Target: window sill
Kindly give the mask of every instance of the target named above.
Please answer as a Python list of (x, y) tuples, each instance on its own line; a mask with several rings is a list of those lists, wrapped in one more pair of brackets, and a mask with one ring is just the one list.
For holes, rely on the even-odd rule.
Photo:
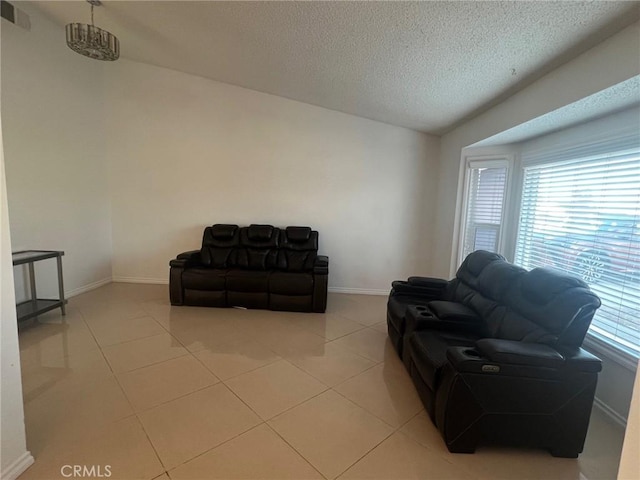
[(616, 347), (615, 346), (596, 335), (588, 332), (583, 345), (587, 350), (592, 350), (596, 353), (612, 361), (633, 372), (637, 371), (639, 358), (633, 354)]

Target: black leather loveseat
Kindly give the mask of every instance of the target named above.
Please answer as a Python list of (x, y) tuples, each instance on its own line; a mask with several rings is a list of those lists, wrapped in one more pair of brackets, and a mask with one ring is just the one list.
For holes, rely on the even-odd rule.
[(452, 452), (473, 452), (479, 443), (492, 442), (548, 448), (554, 456), (575, 457), (582, 451), (587, 430), (601, 361), (580, 347), (600, 300), (583, 281), (560, 272), (546, 269), (525, 270), (507, 262), (500, 255), (478, 250), (467, 257), (452, 280), (416, 277), (394, 282), (388, 303), (387, 317), (389, 336), (408, 370), (426, 409)]
[(252, 225), (245, 227), (227, 224), (217, 224), (204, 229), (201, 249), (180, 254), (170, 262), (170, 299), (172, 305), (187, 305), (217, 307), (239, 307), (292, 311), (324, 312), (326, 308), (328, 269), (328, 257), (318, 255), (318, 232), (308, 227), (287, 227), (282, 229), (267, 225)]

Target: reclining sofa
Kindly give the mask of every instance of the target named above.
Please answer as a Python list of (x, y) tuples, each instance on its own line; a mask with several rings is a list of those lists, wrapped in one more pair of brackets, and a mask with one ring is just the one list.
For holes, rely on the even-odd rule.
[(269, 225), (252, 225), (245, 227), (228, 224), (218, 224), (205, 228), (201, 249), (179, 254), (176, 259), (170, 261), (170, 300), (172, 305), (185, 305), (215, 307), (238, 307), (287, 311), (324, 312), (326, 308), (328, 271), (328, 257), (318, 255), (318, 232), (308, 227), (291, 226), (282, 229)]
[(555, 456), (575, 458), (583, 450), (601, 361), (582, 349), (581, 345), (600, 300), (583, 281), (558, 271), (543, 269), (526, 270), (508, 263), (498, 254), (478, 250), (466, 258), (452, 281), (425, 277), (411, 277), (406, 281), (393, 281), (387, 309), (388, 333), (394, 347), (402, 359), (426, 409), (451, 452), (473, 453), (479, 443), (498, 443), (546, 448)]

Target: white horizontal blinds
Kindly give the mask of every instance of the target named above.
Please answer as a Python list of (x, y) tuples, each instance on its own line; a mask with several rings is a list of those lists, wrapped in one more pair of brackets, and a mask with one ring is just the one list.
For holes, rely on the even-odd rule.
[(515, 262), (527, 268), (550, 267), (564, 270), (585, 280), (603, 302), (592, 323), (591, 331), (635, 354), (640, 354), (640, 147), (636, 147), (567, 160), (539, 163), (525, 167), (523, 185), (520, 221), (516, 243)]
[(463, 258), (473, 251), (481, 249), (494, 252), (498, 251), (501, 227), (503, 218), (505, 191), (507, 178), (507, 167), (503, 166), (486, 168), (477, 166), (470, 166), (468, 173), (469, 182), (467, 192), (468, 196), (466, 212), (466, 220), (463, 245)]

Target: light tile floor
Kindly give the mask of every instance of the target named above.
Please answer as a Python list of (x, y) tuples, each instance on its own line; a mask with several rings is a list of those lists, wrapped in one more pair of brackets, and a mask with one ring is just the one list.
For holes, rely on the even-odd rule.
[(66, 319), (54, 311), (40, 317), (38, 322), (19, 331), (28, 448), (37, 460), (20, 479), (61, 479), (63, 465), (94, 467), (94, 474), (103, 473), (108, 465), (111, 479), (385, 479), (615, 479), (624, 432), (595, 409), (584, 453), (577, 459), (552, 458), (546, 451), (491, 446), (479, 448), (474, 455), (449, 454), (427, 415), (403, 366), (385, 336), (385, 297), (329, 294), (327, 314), (301, 314), (252, 310), (170, 307), (167, 286), (114, 283), (70, 299)]

